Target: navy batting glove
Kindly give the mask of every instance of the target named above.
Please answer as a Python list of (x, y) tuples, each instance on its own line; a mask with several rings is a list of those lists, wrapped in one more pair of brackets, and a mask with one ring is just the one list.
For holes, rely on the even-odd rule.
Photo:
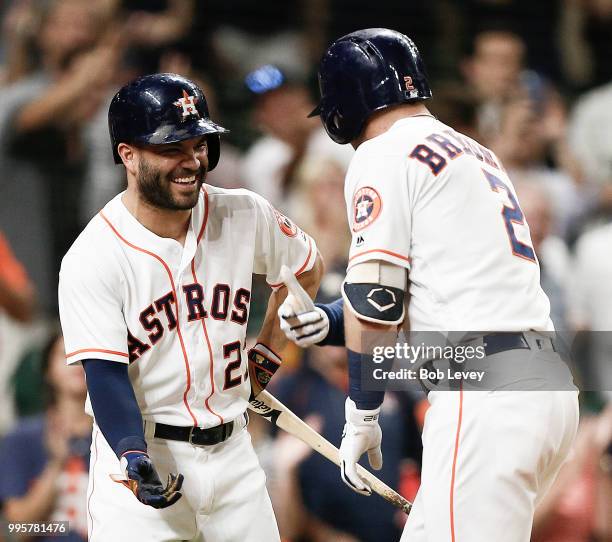
[(183, 482), (183, 474), (169, 474), (167, 484), (165, 489), (161, 482), (153, 464), (147, 454), (139, 451), (127, 452), (121, 457), (121, 464), (128, 479), (121, 482), (132, 491), (138, 500), (144, 504), (158, 509), (165, 508), (172, 505), (180, 499), (182, 495), (179, 491)]

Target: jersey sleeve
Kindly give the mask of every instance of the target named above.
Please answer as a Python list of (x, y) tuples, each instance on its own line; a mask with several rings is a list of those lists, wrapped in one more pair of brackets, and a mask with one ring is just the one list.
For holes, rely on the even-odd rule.
[(254, 272), (260, 274), (264, 274), (268, 283), (273, 289), (281, 286), (280, 272), (283, 265), (287, 265), (296, 276), (310, 270), (313, 266), (317, 256), (317, 248), (313, 239), (299, 228), (294, 222), (274, 208), (264, 199), (254, 194), (257, 211), (257, 223)]
[(123, 304), (121, 296), (122, 288), (121, 282), (114, 273), (110, 272), (100, 265), (102, 261), (95, 265), (86, 259), (75, 254), (69, 254), (63, 259), (59, 282), (59, 311), (68, 364), (89, 358), (105, 359), (125, 363), (129, 361), (127, 329), (123, 312)]
[(362, 154), (357, 153), (348, 172), (345, 187), (345, 196), (349, 226), (351, 231), (352, 239), (349, 256), (348, 269), (358, 263), (373, 260), (384, 260), (396, 265), (410, 269), (411, 205), (408, 191), (406, 158), (394, 155), (388, 156), (370, 151)]

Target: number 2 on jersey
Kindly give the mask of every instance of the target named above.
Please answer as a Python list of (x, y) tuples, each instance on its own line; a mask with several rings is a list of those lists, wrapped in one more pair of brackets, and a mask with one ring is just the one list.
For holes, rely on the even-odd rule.
[(505, 191), (513, 207), (503, 205), (502, 214), (508, 236), (510, 241), (512, 252), (515, 256), (534, 262), (536, 262), (535, 252), (531, 246), (522, 242), (517, 239), (515, 229), (516, 226), (526, 226), (524, 215), (513, 193), (507, 185), (500, 179), (486, 170), (482, 169), (485, 176), (489, 183), (491, 190), (498, 192), (502, 189)]
[(242, 380), (242, 374), (234, 375), (232, 374), (235, 370), (240, 368), (241, 364), (241, 350), (242, 348), (239, 340), (223, 345), (224, 360), (225, 359), (229, 360), (225, 370), (225, 374), (223, 390), (228, 390), (241, 384)]

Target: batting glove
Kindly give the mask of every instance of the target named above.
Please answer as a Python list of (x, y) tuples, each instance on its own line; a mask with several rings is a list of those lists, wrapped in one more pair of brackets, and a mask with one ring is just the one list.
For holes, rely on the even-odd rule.
[(169, 474), (166, 487), (164, 488), (155, 469), (153, 464), (147, 454), (140, 452), (127, 452), (121, 458), (120, 462), (128, 480), (120, 480), (124, 485), (133, 492), (137, 499), (144, 504), (159, 509), (169, 507), (180, 499), (182, 495), (179, 491), (183, 482), (183, 474)]
[(371, 488), (359, 475), (357, 471), (357, 463), (362, 455), (367, 452), (370, 465), (374, 470), (381, 470), (383, 462), (381, 448), (382, 432), (378, 422), (380, 407), (373, 410), (359, 410), (353, 400), (347, 398), (345, 404), (345, 414), (346, 422), (344, 427), (343, 436), (339, 452), (341, 476), (343, 481), (352, 489), (358, 493), (365, 495), (371, 495)]
[(254, 347), (249, 350), (247, 354), (248, 362), (248, 367), (251, 385), (251, 395), (249, 401), (256, 397), (262, 391), (266, 388), (269, 382), (282, 363), (282, 359), (265, 345), (261, 343), (257, 343)]
[(288, 290), (288, 295), (278, 310), (280, 326), (287, 338), (302, 348), (306, 348), (323, 340), (327, 336), (329, 329), (329, 319), (327, 315), (322, 309), (315, 307), (314, 303), (297, 279), (285, 265), (281, 271), (282, 279)]
[(300, 312), (296, 308), (296, 303), (293, 294), (289, 294), (283, 303), (279, 308), (278, 312), (280, 323), (280, 327), (287, 338), (302, 348), (311, 346), (325, 339), (329, 331), (329, 319), (326, 313), (321, 309), (312, 305), (312, 309), (305, 312)]

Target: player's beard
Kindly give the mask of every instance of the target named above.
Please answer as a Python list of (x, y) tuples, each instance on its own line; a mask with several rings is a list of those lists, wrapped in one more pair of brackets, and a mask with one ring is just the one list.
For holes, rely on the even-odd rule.
[[(140, 160), (138, 168), (137, 179), (140, 196), (151, 206), (163, 209), (172, 210), (188, 210), (193, 208), (197, 204), (200, 190), (206, 174), (206, 168), (201, 168), (196, 174), (196, 178), (194, 190), (189, 194), (183, 194), (180, 198), (176, 198), (172, 192), (172, 181), (169, 175), (162, 175), (160, 171), (154, 168), (150, 163), (145, 160)], [(195, 172), (190, 172), (179, 175), (175, 177), (190, 176)]]

